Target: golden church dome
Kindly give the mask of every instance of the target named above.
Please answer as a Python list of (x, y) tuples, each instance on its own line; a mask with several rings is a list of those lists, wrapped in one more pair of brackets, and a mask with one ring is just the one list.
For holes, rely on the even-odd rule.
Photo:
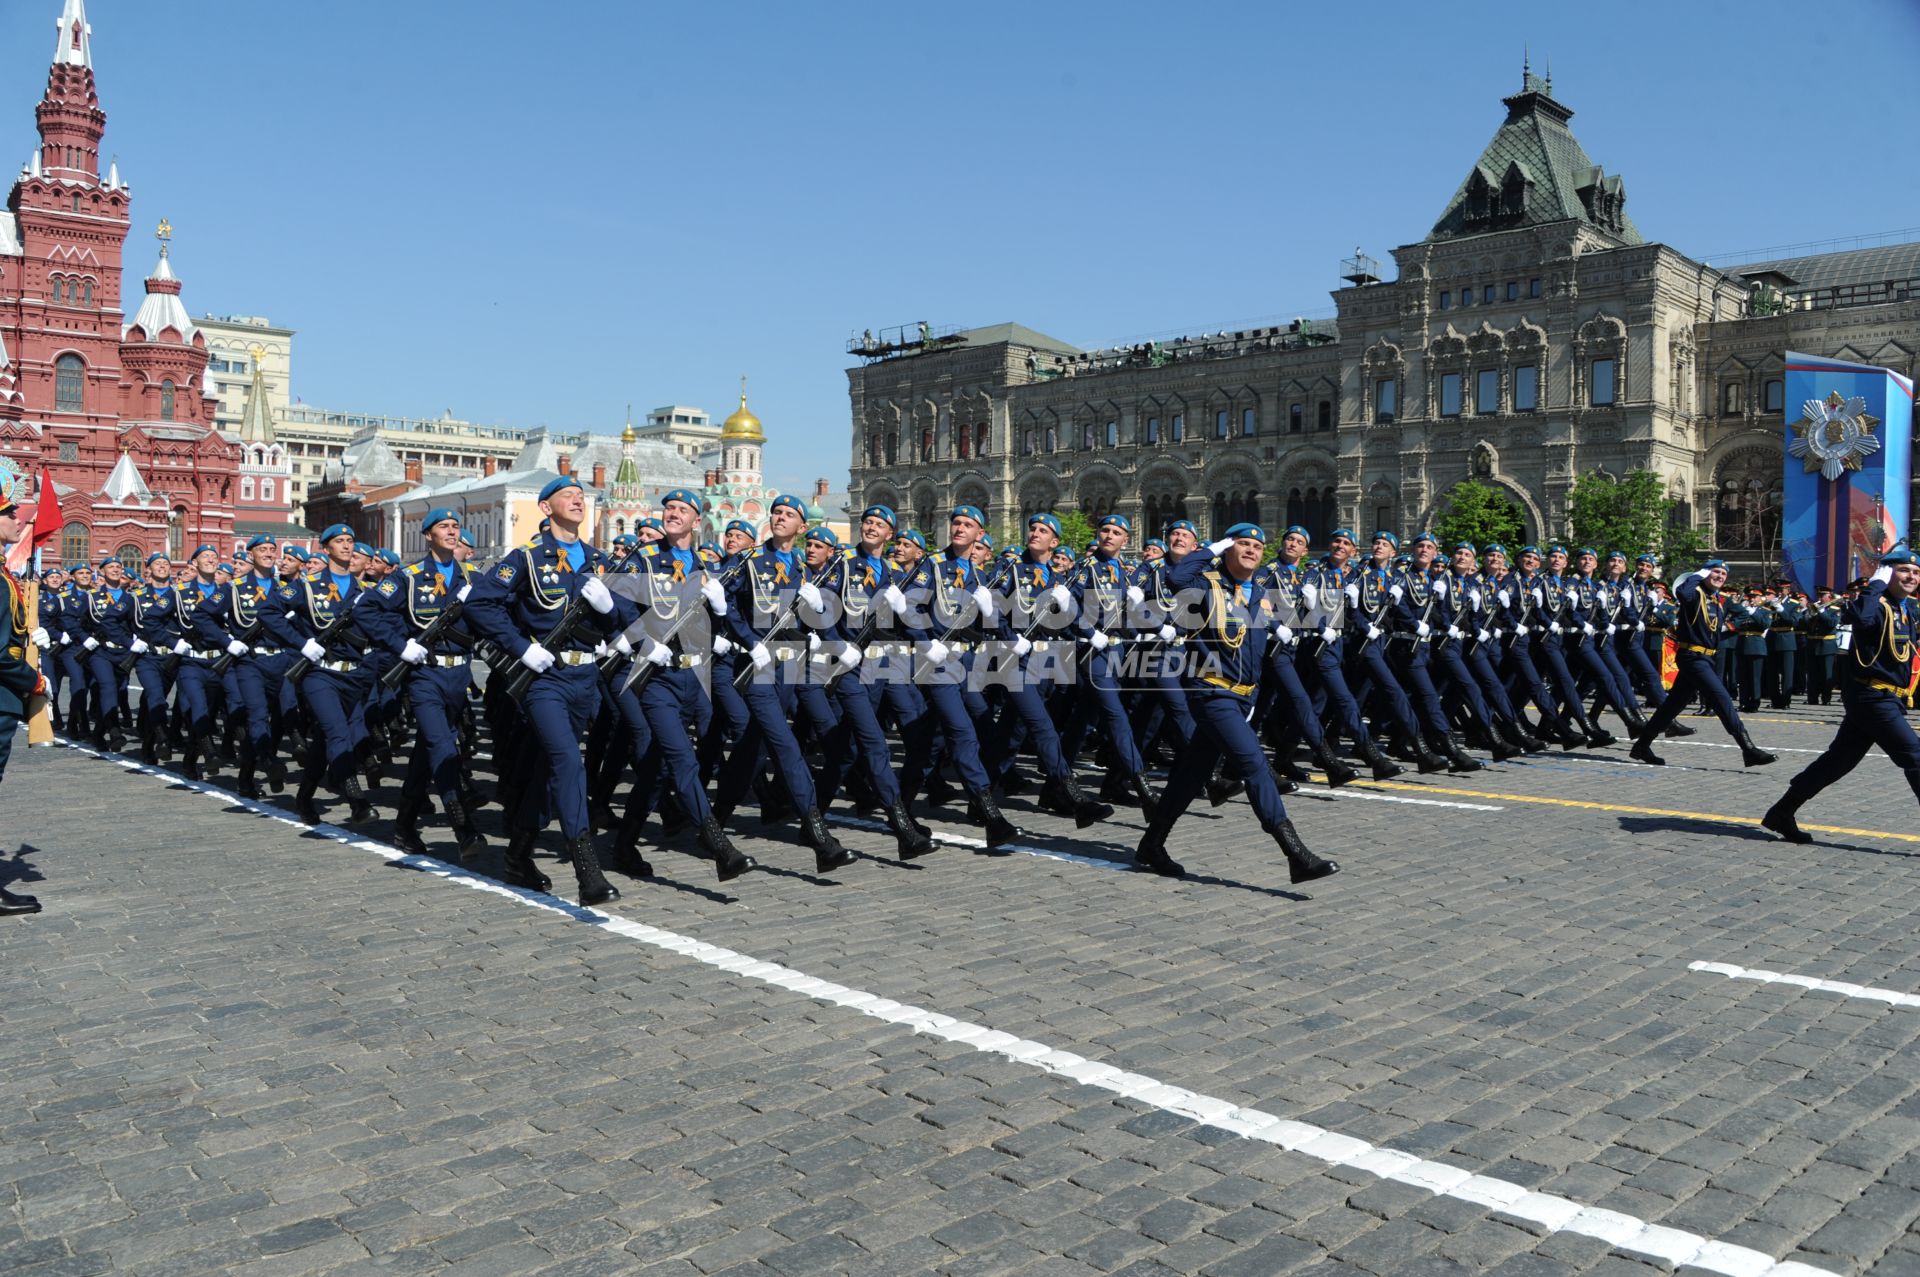
[(743, 376), (739, 409), (725, 420), (721, 436), (723, 441), (765, 442), (765, 438), (760, 420), (749, 411)]

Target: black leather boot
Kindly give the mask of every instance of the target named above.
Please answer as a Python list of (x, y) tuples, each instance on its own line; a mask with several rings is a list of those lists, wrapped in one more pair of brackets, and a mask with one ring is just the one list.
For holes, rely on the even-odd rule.
[(800, 824), (806, 840), (816, 850), (816, 872), (827, 873), (851, 865), (856, 857), (834, 837), (818, 809), (810, 806), (801, 813)]
[(267, 783), (273, 793), (278, 794), (284, 791), (288, 780), (288, 773), (284, 760), (276, 753), (270, 753), (267, 758), (265, 767)]
[(1306, 848), (1290, 820), (1281, 820), (1272, 832), (1288, 860), (1291, 883), (1296, 884), (1327, 877), (1339, 872), (1338, 863), (1322, 858)]
[(899, 857), (903, 860), (911, 860), (930, 853), (936, 850), (936, 843), (913, 823), (903, 803), (897, 803), (885, 810), (887, 824), (896, 839)]
[(722, 828), (719, 820), (715, 815), (711, 815), (698, 826), (698, 841), (714, 860), (719, 881), (729, 881), (757, 867), (757, 862), (734, 847)]
[(445, 814), (456, 838), (460, 862), (470, 867), (481, 862), (484, 858), (487, 850), (486, 840), (474, 826), (472, 816), (463, 799), (444, 800)]
[(1760, 818), (1762, 827), (1774, 832), (1790, 843), (1803, 844), (1812, 842), (1812, 836), (1799, 827), (1795, 817), (1802, 800), (1796, 797), (1791, 788)]
[(1484, 764), (1465, 753), (1457, 736), (1449, 734), (1441, 739), (1440, 750), (1445, 756), (1448, 771), (1456, 773), (1467, 773), (1481, 770)]
[(1669, 738), (1689, 737), (1695, 734), (1695, 729), (1676, 720), (1665, 730), (1664, 735)]
[(1135, 867), (1161, 876), (1177, 878), (1183, 876), (1185, 871), (1181, 864), (1171, 859), (1166, 850), (1165, 841), (1171, 830), (1172, 821), (1156, 818), (1150, 822), (1136, 851)]
[(1383, 752), (1375, 741), (1368, 739), (1358, 752), (1372, 768), (1372, 778), (1376, 781), (1385, 781), (1403, 773), (1403, 769)]
[(589, 907), (618, 898), (620, 893), (606, 878), (601, 869), (594, 845), (594, 834), (590, 828), (571, 841), (569, 847), (576, 877), (580, 905)]
[(1358, 773), (1333, 753), (1324, 738), (1320, 743), (1312, 748), (1314, 759), (1326, 776), (1329, 788), (1338, 788), (1357, 779)]
[(1206, 791), (1210, 806), (1217, 808), (1244, 791), (1244, 783), (1226, 776), (1223, 763), (1217, 763), (1206, 785)]
[(1157, 813), (1161, 796), (1156, 792), (1143, 774), (1137, 773), (1131, 777), (1129, 782), (1134, 797), (1146, 819), (1151, 822)]
[(645, 813), (639, 806), (631, 804), (621, 817), (607, 861), (608, 867), (631, 877), (651, 877), (652, 867), (638, 851), (640, 833), (645, 821)]
[[(315, 802), (315, 797), (317, 790), (317, 780), (311, 767), (304, 772), (296, 794), (295, 811), (301, 820), (311, 826), (324, 822)], [(187, 759), (191, 759), (194, 746), (194, 738), (190, 737), (187, 747)]]
[(1489, 742), (1488, 748), (1494, 761), (1504, 761), (1522, 755), (1525, 751), (1523, 747), (1509, 739), (1503, 731), (1499, 730), (1497, 724), (1489, 724), (1485, 733)]
[(1083, 829), (1113, 816), (1113, 806), (1094, 799), (1085, 794), (1072, 773), (1068, 772), (1058, 783), (1059, 791), (1071, 806), (1071, 813), (1078, 828)]
[(1529, 732), (1518, 722), (1511, 719), (1499, 718), (1495, 725), (1498, 732), (1521, 749), (1523, 753), (1539, 752), (1546, 747), (1546, 742)]
[(255, 762), (251, 739), (247, 738), (241, 743), (241, 756), (236, 784), (236, 792), (251, 800), (257, 800), (262, 796), (255, 773)]
[(791, 798), (782, 784), (769, 782), (764, 775), (756, 778), (753, 788), (760, 810), (760, 817), (763, 823), (779, 823), (797, 814)]
[(1283, 753), (1276, 751), (1271, 769), (1276, 775), (1292, 782), (1296, 785), (1308, 783), (1312, 780), (1311, 774), (1296, 764), (1293, 760), (1290, 751)]
[(924, 790), (924, 798), (930, 807), (940, 807), (949, 805), (955, 801), (956, 793), (953, 786), (935, 770), (929, 773)]
[(677, 794), (669, 789), (662, 796), (658, 806), (661, 823), (661, 837), (670, 837), (692, 827), (693, 821), (691, 815)]
[(1105, 776), (1098, 792), (1098, 799), (1112, 805), (1132, 805), (1136, 802), (1131, 785), (1131, 777), (1119, 770), (1109, 770)]
[[(203, 775), (199, 760), (199, 753), (203, 737), (200, 733), (194, 732), (189, 734), (181, 759), (180, 774), (187, 779), (195, 781), (201, 780)], [(317, 816), (312, 818), (309, 823), (317, 822)]]
[(551, 890), (551, 880), (535, 866), (533, 855), (533, 847), (538, 831), (526, 830), (513, 832), (504, 853), (502, 881), (507, 885), (543, 892)]
[(428, 855), (428, 850), (419, 833), (418, 820), (425, 805), (425, 797), (410, 791), (403, 791), (394, 820), (392, 844), (402, 850), (415, 855)]
[(1620, 708), (1619, 712), (1620, 716), (1629, 729), (1630, 736), (1637, 737), (1644, 731), (1647, 721), (1636, 703), (1630, 702)]
[(1001, 849), (1021, 837), (1020, 831), (1002, 814), (990, 792), (984, 791), (971, 791), (969, 795), (969, 810), (972, 818), (982, 827), (989, 849)]
[(1618, 738), (1595, 725), (1590, 725), (1586, 735), (1586, 744), (1591, 748), (1605, 748), (1616, 744)]
[(1734, 739), (1741, 747), (1743, 765), (1747, 767), (1767, 765), (1777, 761), (1777, 756), (1756, 746), (1743, 725), (1734, 735)]
[(350, 809), (346, 824), (351, 827), (371, 822), (376, 815), (358, 774), (348, 771), (339, 785), (339, 793), (349, 801)]
[(1665, 766), (1665, 759), (1653, 752), (1651, 734), (1643, 733), (1635, 737), (1629, 756), (1633, 760), (1654, 766)]
[(1034, 782), (1030, 775), (1017, 765), (1009, 767), (998, 781), (1002, 794), (1014, 795), (1028, 792), (1033, 788)]

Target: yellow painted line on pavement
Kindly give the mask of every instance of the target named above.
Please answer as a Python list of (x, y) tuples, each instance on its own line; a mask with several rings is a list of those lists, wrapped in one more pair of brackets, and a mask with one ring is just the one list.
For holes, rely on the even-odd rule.
[[(1355, 782), (1368, 788), (1392, 789), (1496, 800), (1504, 802), (1549, 805), (1614, 813), (1668, 817), (1698, 822), (1756, 826), (1760, 824), (1759, 817), (1723, 815), (1671, 809), (1662, 809), (1542, 796), (1522, 795), (1509, 792), (1479, 791), (1441, 786), (1400, 782)], [(1920, 834), (1915, 834), (1801, 823), (1800, 827), (1806, 831), (1864, 837), (1885, 838), (1920, 844)]]

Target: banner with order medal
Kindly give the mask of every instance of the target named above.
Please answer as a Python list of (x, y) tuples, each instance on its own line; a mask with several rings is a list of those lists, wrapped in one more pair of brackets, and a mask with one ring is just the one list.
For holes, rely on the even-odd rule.
[(1886, 369), (1788, 351), (1786, 357), (1786, 434), (1782, 557), (1788, 574), (1800, 589), (1810, 594), (1824, 585), (1843, 591), (1850, 581), (1874, 572), (1881, 554), (1908, 534), (1914, 392), (1913, 381)]

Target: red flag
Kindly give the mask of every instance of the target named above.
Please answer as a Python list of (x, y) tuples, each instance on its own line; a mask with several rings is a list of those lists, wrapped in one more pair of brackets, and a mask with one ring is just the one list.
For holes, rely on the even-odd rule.
[(49, 541), (57, 537), (64, 527), (64, 518), (51, 483), (43, 471), (38, 484), (38, 496), (30, 535), (23, 538), (10, 549), (7, 556), (7, 567), (16, 573), (23, 573), (31, 566), (33, 553)]

